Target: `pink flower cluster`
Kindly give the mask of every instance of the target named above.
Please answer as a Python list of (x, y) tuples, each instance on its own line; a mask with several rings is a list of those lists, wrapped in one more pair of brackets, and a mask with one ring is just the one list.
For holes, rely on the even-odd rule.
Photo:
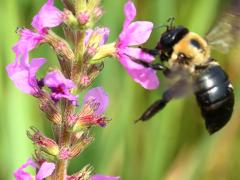
[(37, 72), (46, 61), (46, 59), (42, 58), (35, 58), (29, 61), (29, 52), (33, 49), (39, 44), (43, 42), (49, 28), (55, 27), (61, 24), (63, 20), (63, 13), (59, 10), (53, 5), (54, 1), (52, 0), (48, 0), (34, 17), (31, 25), (35, 28), (36, 32), (34, 32), (28, 29), (21, 29), (20, 32), (21, 37), (19, 41), (14, 45), (13, 50), (16, 55), (15, 61), (7, 66), (6, 69), (10, 78), (19, 89), (25, 93), (33, 95), (37, 95), (42, 92), (41, 87), (46, 86), (52, 90), (51, 96), (56, 102), (62, 98), (68, 99), (72, 104), (77, 105), (77, 96), (72, 95), (69, 91), (75, 87), (75, 85), (71, 80), (67, 79), (58, 71), (53, 71), (48, 73), (45, 78), (39, 81), (36, 76)]

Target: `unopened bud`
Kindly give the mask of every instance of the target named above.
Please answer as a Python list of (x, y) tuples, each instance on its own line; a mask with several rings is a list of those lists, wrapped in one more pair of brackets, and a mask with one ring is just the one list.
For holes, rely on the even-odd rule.
[(70, 150), (71, 154), (71, 156), (72, 158), (78, 156), (86, 147), (88, 145), (93, 141), (93, 138), (91, 137), (89, 137), (82, 140), (82, 141), (72, 146)]
[(83, 75), (80, 80), (80, 85), (84, 87), (87, 86), (91, 83), (91, 80), (89, 76), (85, 75)]
[(52, 31), (48, 31), (50, 32), (45, 36), (45, 40), (53, 47), (56, 53), (60, 63), (62, 71), (66, 77), (69, 77), (71, 73), (71, 68), (70, 68), (72, 63), (75, 59), (75, 56), (70, 46), (65, 40), (58, 36), (54, 33)]
[(58, 36), (54, 33), (52, 31), (48, 31), (50, 32), (46, 35), (45, 39), (54, 49), (58, 57), (59, 56), (64, 57), (64, 59), (71, 61), (73, 61), (75, 58), (74, 54), (70, 46), (65, 40)]
[(79, 25), (77, 18), (76, 18), (70, 10), (64, 9), (63, 18), (64, 23), (68, 26), (74, 29), (76, 29)]
[(80, 12), (77, 17), (78, 21), (80, 24), (81, 25), (86, 25), (89, 21), (89, 15), (87, 11), (83, 12)]
[(61, 148), (59, 155), (59, 158), (62, 159), (66, 160), (71, 159), (77, 156), (85, 149), (87, 145), (91, 143), (93, 140), (93, 138), (89, 136), (83, 136), (85, 137), (80, 139), (78, 143), (74, 144), (70, 147), (65, 147)]
[(62, 118), (60, 112), (60, 111), (49, 96), (48, 94), (42, 93), (41, 96), (39, 96), (40, 103), (39, 106), (41, 110), (45, 113), (48, 119), (52, 122), (56, 124), (61, 124)]
[(53, 140), (45, 136), (36, 128), (32, 127), (28, 132), (27, 130), (27, 135), (33, 142), (33, 143), (43, 151), (48, 154), (55, 156), (57, 156), (59, 153), (59, 148), (56, 142)]
[(93, 167), (89, 165), (86, 165), (82, 170), (72, 175), (67, 177), (67, 180), (86, 180), (90, 179), (90, 176), (93, 170)]
[(93, 14), (93, 18), (95, 22), (99, 20), (103, 14), (103, 10), (102, 7), (96, 7), (95, 9), (94, 7)]
[(102, 70), (104, 68), (104, 64), (103, 63), (99, 63), (97, 64), (93, 64), (89, 65), (86, 67), (84, 68), (88, 69), (84, 71), (86, 71), (85, 74), (82, 74), (79, 84), (79, 87), (82, 89), (84, 89), (90, 86)]

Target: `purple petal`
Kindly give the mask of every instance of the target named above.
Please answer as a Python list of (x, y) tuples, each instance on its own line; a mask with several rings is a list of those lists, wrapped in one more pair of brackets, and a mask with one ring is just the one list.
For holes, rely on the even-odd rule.
[(48, 28), (55, 27), (59, 25), (63, 22), (63, 14), (60, 10), (55, 7), (54, 6), (54, 1), (52, 0), (48, 0), (42, 7), (39, 12), (35, 15), (32, 22), (32, 26), (36, 29), (37, 29), (39, 33), (43, 33), (44, 29), (44, 28)]
[(46, 85), (50, 88), (52, 92), (51, 96), (53, 99), (53, 100), (57, 101), (63, 98), (67, 99), (72, 102), (73, 105), (77, 105), (77, 100), (78, 96), (75, 96), (69, 92), (73, 88), (75, 88), (75, 84), (71, 81), (73, 80), (66, 79), (63, 74), (58, 71), (51, 71), (45, 76), (44, 81), (44, 85)]
[(17, 58), (20, 54), (21, 55), (32, 50), (33, 49), (42, 41), (43, 37), (37, 33), (35, 33), (30, 30), (26, 29), (23, 29), (19, 31), (21, 36), (19, 41), (13, 46), (13, 50), (16, 54)]
[(131, 23), (124, 31), (122, 31), (119, 37), (120, 42), (126, 46), (140, 45), (141, 44), (145, 43), (149, 38), (151, 34), (153, 26), (153, 23), (146, 21), (139, 21)]
[(135, 6), (133, 2), (129, 0), (124, 6), (124, 10), (125, 18), (123, 29), (124, 29), (132, 22), (136, 15), (136, 10)]
[(108, 39), (110, 31), (109, 28), (105, 27), (101, 28), (97, 27), (97, 28), (93, 30), (94, 29), (89, 29), (86, 31), (85, 40), (85, 45), (87, 45), (89, 41), (89, 40), (93, 34), (97, 35), (102, 36), (101, 41), (100, 39), (99, 46), (100, 46), (104, 45)]
[(44, 58), (33, 58), (31, 62), (30, 63), (30, 70), (29, 68), (30, 72), (30, 78), (35, 77), (35, 75), (39, 69), (46, 61), (46, 59)]
[(47, 74), (44, 79), (44, 84), (46, 85), (50, 88), (54, 87), (58, 87), (59, 85), (64, 84), (66, 88), (67, 89), (71, 89), (75, 87), (75, 84), (70, 80), (65, 78), (63, 74), (58, 71), (54, 70), (56, 71), (52, 71)]
[(117, 176), (107, 176), (98, 174), (90, 177), (92, 178), (89, 180), (118, 180), (121, 178)]
[(85, 45), (87, 45), (91, 36), (93, 32), (93, 29), (87, 29), (85, 34), (85, 38), (84, 41)]
[(76, 96), (67, 91), (63, 92), (65, 93), (53, 92), (51, 95), (52, 98), (54, 98), (52, 99), (57, 101), (64, 98), (69, 100), (72, 104), (72, 105), (77, 106), (78, 104), (78, 100), (77, 102), (78, 96)]
[(123, 51), (120, 51), (124, 54), (126, 54), (133, 58), (142, 60), (146, 62), (152, 62), (155, 58), (155, 57), (145, 52), (140, 48), (135, 48), (127, 47), (121, 50)]
[(102, 87), (97, 87), (95, 88), (94, 88), (88, 91), (84, 98), (83, 102), (85, 105), (88, 101), (93, 99), (96, 103), (99, 103), (99, 106), (95, 113), (97, 114), (95, 115), (100, 115), (104, 113), (105, 110), (108, 105), (109, 100), (108, 97), (107, 93), (106, 93)]
[(159, 85), (159, 81), (155, 71), (150, 68), (146, 68), (141, 65), (138, 64), (132, 61), (128, 56), (123, 55), (119, 58), (121, 63), (125, 68), (129, 74), (133, 79), (135, 81), (140, 84), (146, 89), (153, 90), (151, 89), (156, 89)]
[(97, 28), (97, 33), (101, 35), (102, 37), (102, 38), (99, 44), (100, 46), (104, 45), (107, 41), (109, 36), (110, 31), (109, 28), (105, 27), (103, 28)]
[(24, 164), (18, 169), (14, 172), (14, 177), (15, 175), (16, 180), (32, 180), (32, 176), (28, 173), (23, 170), (29, 166), (33, 166), (32, 167), (36, 168), (37, 165), (36, 165), (34, 161), (30, 158), (30, 160), (29, 158), (25, 164)]
[(47, 177), (51, 175), (53, 172), (55, 168), (55, 164), (53, 163), (44, 162), (41, 166), (36, 176), (36, 180), (42, 180)]
[(37, 85), (36, 73), (38, 70), (46, 61), (44, 58), (35, 58), (37, 59), (33, 59), (30, 64), (19, 63), (16, 61), (15, 61), (11, 64), (7, 65), (6, 69), (10, 78), (14, 83), (16, 87), (25, 93), (33, 95), (34, 94), (39, 90), (38, 83)]

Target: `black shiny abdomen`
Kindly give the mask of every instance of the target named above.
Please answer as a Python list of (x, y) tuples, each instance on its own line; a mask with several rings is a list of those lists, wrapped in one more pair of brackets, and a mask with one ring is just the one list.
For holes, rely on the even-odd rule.
[(234, 102), (234, 98), (233, 89), (227, 75), (224, 71), (220, 66), (211, 66), (206, 69), (201, 73), (199, 77), (196, 78), (195, 83), (195, 94), (196, 98), (201, 110), (202, 115), (205, 120), (205, 124), (208, 131), (211, 134), (221, 129), (230, 119), (232, 114)]

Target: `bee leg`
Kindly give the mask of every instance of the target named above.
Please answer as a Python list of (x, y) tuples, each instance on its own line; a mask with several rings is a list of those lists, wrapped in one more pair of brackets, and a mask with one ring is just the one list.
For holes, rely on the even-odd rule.
[(159, 51), (156, 49), (152, 49), (144, 48), (140, 46), (139, 47), (140, 49), (149, 54), (155, 57), (155, 56), (159, 55)]
[(148, 120), (158, 112), (164, 108), (165, 106), (169, 101), (170, 100), (167, 100), (163, 98), (164, 99), (160, 99), (154, 102), (142, 115), (139, 119), (134, 122), (143, 121), (144, 121)]
[(144, 121), (148, 120), (158, 112), (163, 109), (166, 105), (171, 99), (176, 98), (183, 96), (186, 92), (187, 87), (188, 88), (186, 80), (182, 80), (184, 79), (177, 81), (177, 82), (163, 93), (162, 99), (160, 99), (154, 102), (142, 115), (139, 119), (134, 122), (143, 121)]
[(158, 71), (163, 71), (163, 74), (166, 75), (169, 73), (170, 73), (170, 69), (167, 67), (159, 63), (153, 64), (146, 62), (142, 60), (136, 59), (132, 59), (133, 62), (134, 60), (134, 62), (143, 66), (147, 68), (151, 68)]

